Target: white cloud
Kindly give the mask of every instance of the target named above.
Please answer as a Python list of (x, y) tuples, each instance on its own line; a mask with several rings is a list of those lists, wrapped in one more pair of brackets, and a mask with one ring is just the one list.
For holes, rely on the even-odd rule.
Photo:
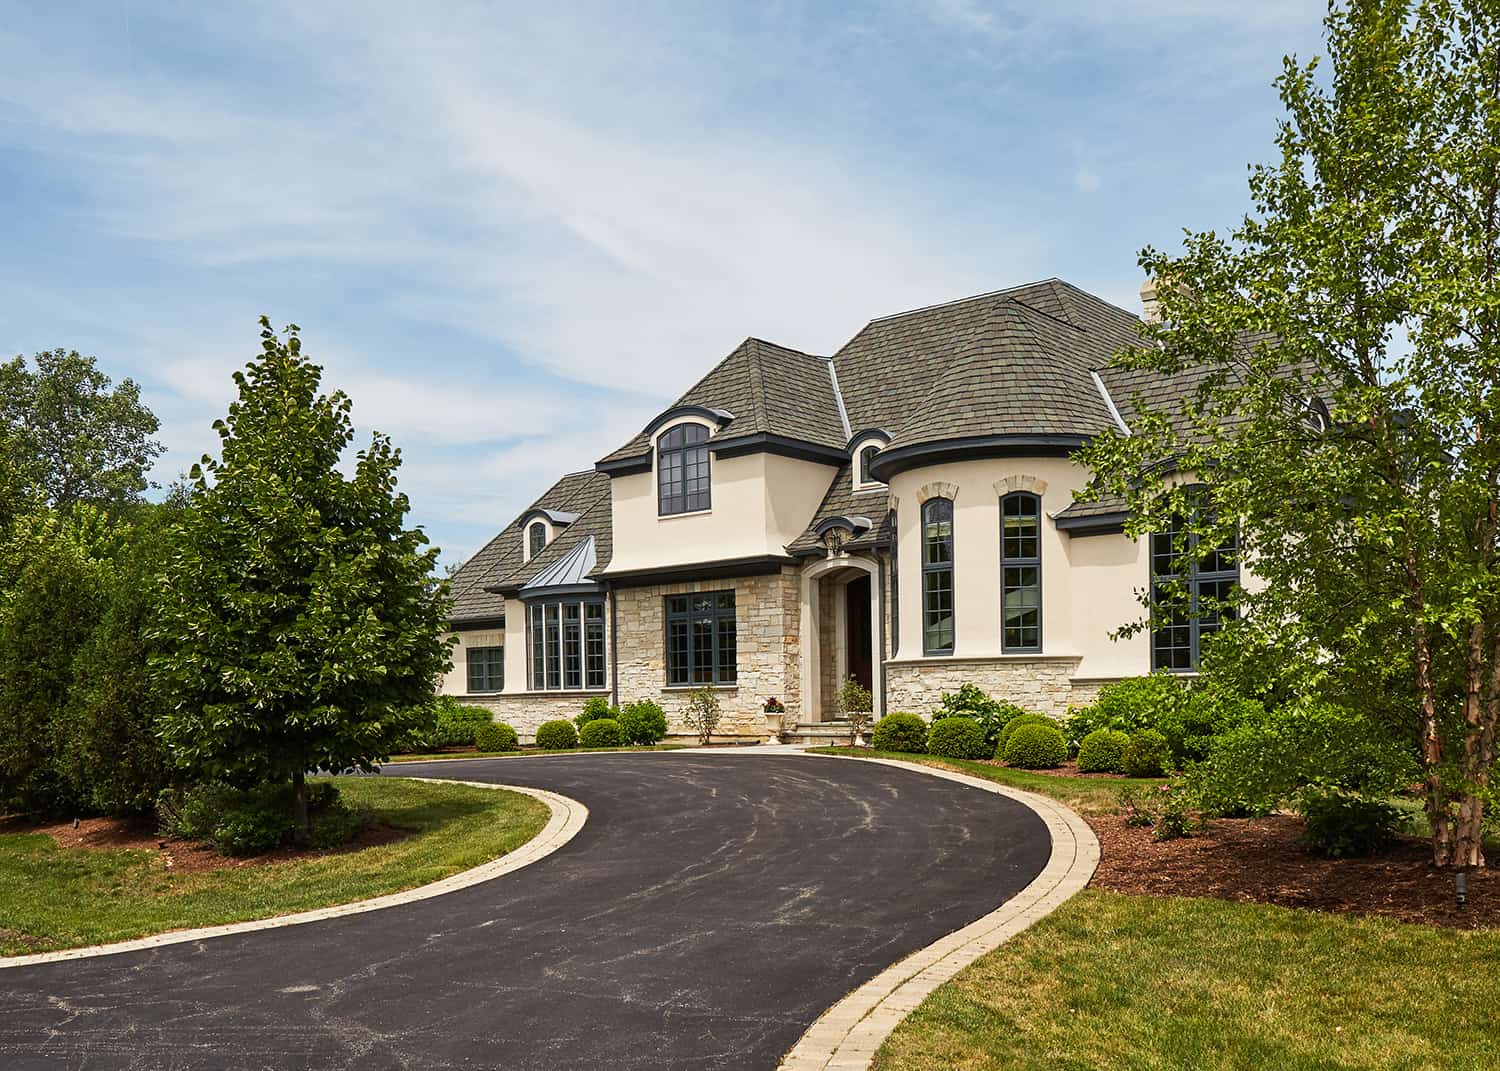
[(1074, 170), (1073, 182), (1076, 189), (1084, 193), (1092, 193), (1098, 191), (1102, 185), (1099, 175), (1084, 165), (1080, 165)]

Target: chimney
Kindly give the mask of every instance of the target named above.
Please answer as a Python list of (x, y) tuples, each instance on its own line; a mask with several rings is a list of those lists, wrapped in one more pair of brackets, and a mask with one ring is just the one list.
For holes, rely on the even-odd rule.
[(1140, 285), (1139, 292), (1142, 308), (1142, 318), (1145, 322), (1154, 324), (1162, 322), (1157, 298), (1158, 290), (1158, 281), (1154, 278), (1148, 278)]

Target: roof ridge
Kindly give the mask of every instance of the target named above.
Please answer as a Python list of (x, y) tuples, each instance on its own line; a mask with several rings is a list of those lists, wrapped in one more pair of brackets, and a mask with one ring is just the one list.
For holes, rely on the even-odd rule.
[(988, 298), (996, 298), (1022, 290), (1029, 289), (1050, 282), (1063, 282), (1058, 277), (1054, 276), (991, 291), (985, 292), (905, 310), (873, 318), (867, 322), (867, 326), (888, 320)]
[(1009, 303), (1017, 305), (1059, 324), (1085, 334), (1089, 333), (1087, 328), (1058, 317), (1017, 297), (1006, 298)]
[(747, 347), (747, 375), (749, 382), (751, 403), (756, 409), (754, 427), (769, 429), (768, 407), (765, 398), (764, 379), (761, 366), (762, 346), (767, 344), (762, 340), (749, 336), (741, 346)]

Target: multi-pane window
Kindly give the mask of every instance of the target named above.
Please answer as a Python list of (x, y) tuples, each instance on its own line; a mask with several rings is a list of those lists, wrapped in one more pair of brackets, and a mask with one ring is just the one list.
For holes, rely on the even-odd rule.
[(924, 654), (948, 654), (954, 650), (953, 521), (953, 502), (945, 498), (933, 498), (922, 506), (923, 632)]
[(1001, 499), (1002, 629), (1002, 650), (1009, 652), (1037, 652), (1041, 650), (1041, 567), (1040, 548), (1041, 522), (1040, 499), (1031, 493), (1013, 493)]
[(466, 655), (468, 692), (473, 693), (498, 692), (504, 689), (504, 646), (467, 647)]
[(529, 526), (529, 550), (528, 557), (534, 557), (546, 546), (546, 525), (539, 520)]
[[(1165, 532), (1153, 533), (1150, 539), (1152, 586), (1152, 646), (1153, 668), (1181, 672), (1197, 670), (1200, 663), (1203, 639), (1217, 631), (1235, 613), (1230, 601), (1239, 583), (1237, 532), (1230, 535), (1227, 541), (1204, 553), (1197, 532), (1188, 530), (1178, 517)], [(1190, 508), (1197, 510), (1205, 508), (1200, 497)]]
[(879, 450), (877, 446), (871, 445), (863, 448), (859, 454), (859, 464), (860, 484), (867, 485), (877, 482), (871, 474), (871, 466)]
[(657, 447), (658, 465), (659, 515), (668, 515), (710, 509), (710, 464), (707, 444), (708, 432), (704, 426), (697, 424), (684, 424), (673, 428), (660, 437)]
[(667, 682), (669, 686), (682, 686), (735, 683), (737, 679), (735, 596), (733, 590), (668, 596), (665, 600)]
[(599, 601), (532, 602), (527, 609), (527, 638), (529, 654), (530, 686), (532, 690), (596, 690), (606, 688), (606, 658), (603, 603)]

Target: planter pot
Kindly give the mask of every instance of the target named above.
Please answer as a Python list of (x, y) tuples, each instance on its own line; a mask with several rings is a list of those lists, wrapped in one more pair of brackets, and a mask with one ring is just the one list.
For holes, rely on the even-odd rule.
[(772, 712), (766, 711), (764, 715), (768, 734), (767, 744), (776, 744), (781, 742), (781, 735), (784, 719), (784, 712)]

